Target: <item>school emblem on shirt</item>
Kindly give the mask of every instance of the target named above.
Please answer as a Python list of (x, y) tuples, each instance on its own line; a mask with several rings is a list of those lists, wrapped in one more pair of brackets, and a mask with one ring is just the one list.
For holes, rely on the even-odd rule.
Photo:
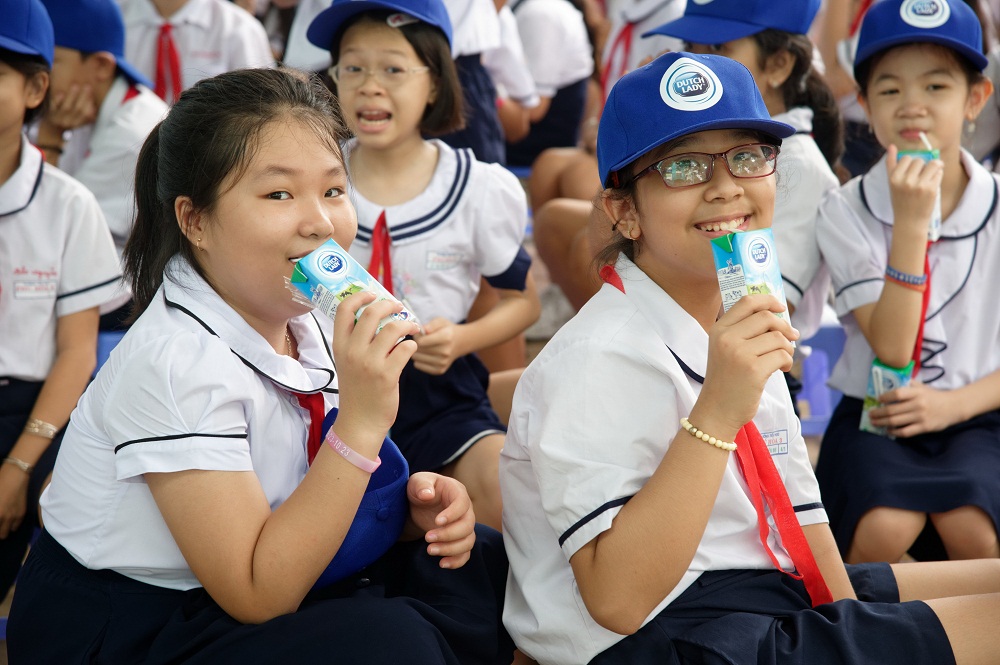
[(938, 27), (947, 22), (950, 16), (950, 6), (946, 0), (907, 0), (900, 6), (900, 16), (904, 22), (918, 28), (929, 29)]
[(704, 65), (689, 58), (683, 57), (675, 61), (662, 76), (660, 83), (660, 96), (665, 103), (672, 108), (683, 111), (698, 111), (707, 109), (713, 106), (722, 98), (723, 87), (721, 82), (712, 70)]
[(766, 444), (771, 456), (782, 455), (788, 454), (788, 431), (783, 429), (771, 432), (762, 432), (762, 436)]

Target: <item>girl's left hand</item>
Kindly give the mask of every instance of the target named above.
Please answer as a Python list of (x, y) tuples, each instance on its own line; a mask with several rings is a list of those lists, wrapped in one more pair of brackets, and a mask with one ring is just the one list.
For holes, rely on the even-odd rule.
[(411, 533), (415, 529), (418, 533), (416, 537), (422, 536), (429, 544), (427, 549), (429, 555), (442, 557), (439, 565), (443, 568), (459, 568), (471, 558), (469, 554), (475, 542), (475, 517), (469, 495), (464, 485), (453, 478), (429, 472), (419, 472), (412, 475), (408, 481), (407, 494), (410, 504), (410, 523), (407, 528)]
[(16, 530), (21, 524), (27, 511), (27, 495), (29, 475), (10, 464), (2, 464), (0, 468), (0, 539), (6, 539), (11, 532)]
[(870, 411), (872, 425), (887, 427), (890, 433), (897, 437), (909, 437), (924, 433), (940, 431), (960, 421), (959, 410), (954, 403), (954, 392), (937, 390), (914, 380), (909, 386), (898, 388), (883, 394), (879, 399), (883, 405)]
[(414, 338), (417, 343), (417, 351), (412, 357), (415, 368), (431, 375), (441, 375), (445, 373), (453, 362), (461, 353), (458, 347), (459, 325), (445, 318), (439, 317), (432, 320), (424, 326), (424, 334)]

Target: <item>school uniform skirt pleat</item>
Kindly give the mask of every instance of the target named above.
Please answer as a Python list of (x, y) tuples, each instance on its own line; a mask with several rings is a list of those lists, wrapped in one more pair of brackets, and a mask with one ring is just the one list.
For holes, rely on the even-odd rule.
[(641, 629), (590, 660), (590, 665), (949, 665), (955, 662), (946, 633), (931, 608), (922, 602), (899, 603), (896, 582), (888, 564), (866, 564), (846, 568), (860, 600), (842, 600), (812, 608), (803, 584), (776, 570), (710, 571), (702, 576)]
[(824, 503), (835, 538), (842, 553), (848, 552), (859, 520), (869, 509), (884, 506), (926, 513), (946, 512), (963, 506), (976, 506), (986, 513), (1000, 533), (1000, 411), (989, 412), (941, 431), (895, 440), (858, 430), (862, 405), (861, 400), (845, 396), (835, 410), (823, 439), (816, 471)]
[(43, 531), (27, 560), (15, 593), (8, 625), (8, 654), (11, 663), (51, 664), (104, 663), (111, 665), (184, 663), (188, 665), (264, 663), (411, 663), (417, 665), (509, 664), (514, 648), (500, 621), (507, 563), (499, 533), (477, 525), (477, 543), (469, 563), (456, 570), (440, 569), (437, 558), (426, 555), (424, 542), (398, 543), (379, 561), (352, 577), (308, 595), (297, 612), (254, 625), (240, 623), (228, 616), (202, 588), (185, 591), (169, 590), (136, 581), (114, 572), (90, 570), (81, 565), (47, 533)]

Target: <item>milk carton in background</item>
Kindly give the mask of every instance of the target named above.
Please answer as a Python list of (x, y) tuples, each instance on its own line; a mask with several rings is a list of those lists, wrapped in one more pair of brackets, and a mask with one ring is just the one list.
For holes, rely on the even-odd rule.
[[(724, 311), (728, 311), (739, 299), (748, 294), (770, 294), (776, 296), (784, 305), (786, 301), (773, 236), (771, 228), (734, 233), (712, 239), (712, 246), (720, 289), (722, 294)], [(789, 317), (787, 311), (776, 315), (787, 320)]]
[[(299, 301), (313, 306), (334, 319), (339, 304), (353, 293), (367, 291), (376, 294), (376, 302), (382, 300), (399, 301), (374, 278), (345, 250), (331, 239), (297, 262), (288, 285)], [(383, 318), (378, 327), (378, 332), (388, 323), (395, 320), (406, 320), (417, 321), (415, 315), (405, 307), (402, 311)], [(358, 317), (368, 305), (357, 311)]]
[(876, 359), (872, 365), (859, 426), (860, 430), (882, 435), (891, 438), (896, 438), (887, 432), (886, 428), (872, 425), (870, 421), (869, 411), (880, 405), (878, 398), (883, 394), (897, 388), (909, 385), (914, 366), (914, 361), (910, 361), (908, 365), (903, 368), (893, 368)]

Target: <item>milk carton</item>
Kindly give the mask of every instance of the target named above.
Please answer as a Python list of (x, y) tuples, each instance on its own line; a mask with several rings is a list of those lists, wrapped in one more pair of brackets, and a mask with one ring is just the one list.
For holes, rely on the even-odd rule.
[[(928, 231), (928, 240), (932, 242), (937, 240), (940, 237), (942, 221), (941, 216), (941, 195), (939, 190), (935, 202), (934, 209)], [(940, 159), (940, 149), (929, 149), (927, 150), (900, 150), (897, 157), (909, 156), (921, 159), (926, 162), (935, 159)]]
[[(354, 293), (366, 291), (376, 294), (376, 302), (383, 300), (399, 301), (374, 278), (345, 250), (331, 239), (297, 262), (288, 285), (300, 302), (310, 304), (333, 318), (341, 302)], [(381, 330), (387, 323), (397, 320), (417, 321), (415, 316), (408, 308), (404, 309), (381, 320), (377, 330)], [(368, 305), (356, 312), (359, 317)]]
[(870, 421), (869, 411), (881, 405), (878, 399), (881, 395), (897, 388), (909, 385), (914, 366), (914, 361), (910, 361), (904, 368), (894, 368), (884, 364), (876, 358), (872, 365), (870, 373), (859, 426), (860, 430), (882, 435), (891, 438), (896, 438), (888, 433), (887, 428), (874, 426)]
[[(782, 303), (786, 303), (782, 280), (771, 228), (734, 233), (711, 239), (718, 280), (722, 295), (724, 311), (728, 311), (739, 299), (748, 294), (770, 294), (776, 296)], [(788, 311), (777, 314), (780, 318), (788, 319)]]

